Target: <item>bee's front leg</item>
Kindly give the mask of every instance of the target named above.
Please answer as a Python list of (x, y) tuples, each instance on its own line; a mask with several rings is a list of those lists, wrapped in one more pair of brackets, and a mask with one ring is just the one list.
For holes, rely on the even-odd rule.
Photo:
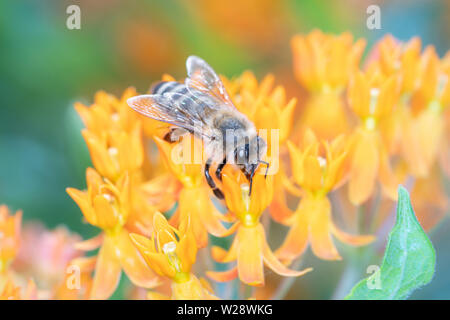
[(212, 190), (214, 194), (217, 198), (221, 200), (224, 199), (224, 195), (222, 191), (217, 187), (212, 177), (209, 172), (211, 164), (211, 160), (209, 158), (206, 162), (204, 170), (204, 174), (208, 184)]
[(217, 178), (221, 181), (222, 181), (222, 171), (225, 165), (227, 160), (225, 156), (225, 158), (223, 160), (218, 166), (215, 173)]

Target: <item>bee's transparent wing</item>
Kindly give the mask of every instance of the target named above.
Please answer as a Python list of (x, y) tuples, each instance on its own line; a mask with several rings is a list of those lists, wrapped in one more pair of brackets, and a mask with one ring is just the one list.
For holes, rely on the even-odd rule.
[(235, 110), (235, 107), (227, 93), (223, 84), (216, 72), (202, 59), (196, 56), (189, 56), (186, 62), (187, 73), (188, 77), (185, 82), (186, 86), (195, 97), (203, 100), (206, 94), (212, 96), (229, 107)]
[(174, 93), (166, 93), (162, 95), (158, 94), (152, 94), (136, 96), (128, 99), (127, 102), (130, 107), (141, 114), (156, 120), (165, 122), (172, 125), (183, 128), (192, 133), (196, 133), (204, 137), (210, 138), (211, 134), (209, 133), (208, 128), (205, 124), (202, 117), (195, 110), (198, 108), (193, 100), (185, 95)]

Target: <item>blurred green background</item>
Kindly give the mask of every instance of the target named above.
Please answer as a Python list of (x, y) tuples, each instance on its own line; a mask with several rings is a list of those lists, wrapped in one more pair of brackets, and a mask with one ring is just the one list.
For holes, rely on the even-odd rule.
[[(131, 1), (107, 0), (37, 1), (5, 0), (0, 2), (0, 203), (8, 204), (12, 209), (23, 209), (25, 220), (40, 220), (51, 228), (63, 224), (85, 236), (95, 234), (96, 230), (82, 223), (81, 212), (65, 191), (66, 186), (85, 188), (85, 168), (90, 165), (88, 152), (80, 133), (82, 125), (72, 106), (75, 101), (91, 104), (95, 92), (101, 89), (120, 95), (125, 88), (132, 85), (142, 93), (165, 72), (180, 78), (185, 76), (184, 61), (188, 55), (195, 54), (205, 59), (220, 73), (230, 76), (236, 75), (246, 69), (252, 69), (259, 77), (269, 72), (275, 73), (278, 82), (286, 85), (293, 96), (299, 88), (294, 84), (289, 41), (293, 34), (308, 32), (314, 28), (336, 33), (349, 30), (357, 37), (367, 37), (369, 47), (386, 33), (390, 33), (404, 41), (413, 36), (420, 36), (424, 44), (434, 44), (441, 56), (448, 50), (450, 39), (450, 1), (354, 1), (238, 0), (234, 1), (212, 0), (163, 0)], [(450, 268), (450, 253), (446, 249), (449, 238), (446, 231), (449, 225), (447, 220), (432, 236), (438, 250), (438, 283), (434, 282), (413, 296), (419, 298), (450, 298), (450, 277), (445, 274)], [(315, 286), (306, 297), (329, 298), (329, 283), (320, 280), (320, 268), (330, 263), (314, 260), (316, 272), (303, 282), (305, 288)], [(368, 30), (366, 26), (366, 9), (369, 4), (378, 4), (381, 8), (381, 30)], [(70, 30), (66, 28), (67, 8), (71, 3), (81, 7), (81, 30)], [(336, 264), (337, 272), (343, 267)]]

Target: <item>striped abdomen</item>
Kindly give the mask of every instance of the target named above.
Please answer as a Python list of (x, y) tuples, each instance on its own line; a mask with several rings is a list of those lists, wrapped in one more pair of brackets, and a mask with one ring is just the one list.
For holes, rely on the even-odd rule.
[(189, 92), (184, 84), (173, 81), (161, 81), (163, 82), (156, 83), (151, 89), (151, 93), (154, 94), (163, 94), (169, 92), (182, 94), (186, 94)]

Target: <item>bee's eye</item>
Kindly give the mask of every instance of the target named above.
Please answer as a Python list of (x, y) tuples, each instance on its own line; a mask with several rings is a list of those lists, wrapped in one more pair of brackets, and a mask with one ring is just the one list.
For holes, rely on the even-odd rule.
[(245, 164), (246, 162), (246, 155), (245, 148), (243, 147), (239, 147), (235, 149), (235, 160), (236, 164)]

